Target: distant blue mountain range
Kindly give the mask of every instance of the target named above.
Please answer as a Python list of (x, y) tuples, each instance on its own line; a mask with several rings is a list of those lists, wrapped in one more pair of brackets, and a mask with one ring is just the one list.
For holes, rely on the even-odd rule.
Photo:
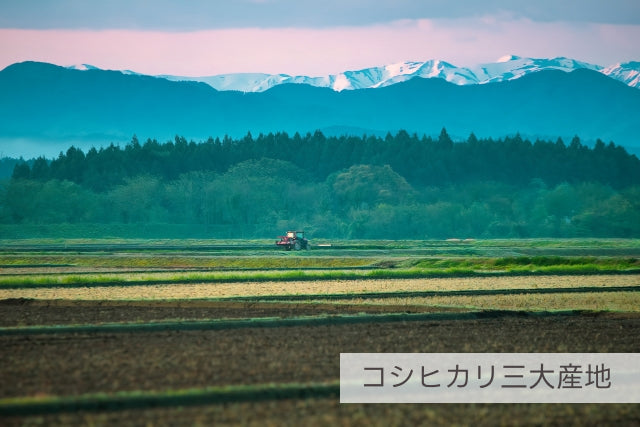
[(437, 135), (444, 126), (454, 138), (466, 139), (471, 132), (480, 137), (499, 137), (519, 133), (524, 137), (568, 140), (577, 134), (587, 144), (597, 139), (622, 145), (632, 152), (640, 154), (640, 91), (595, 70), (583, 68), (570, 72), (546, 70), (528, 74), (516, 80), (470, 85), (457, 85), (440, 78), (416, 78), (384, 87), (341, 91), (302, 84), (280, 84), (262, 92), (218, 91), (203, 82), (181, 81), (99, 69), (77, 70), (44, 63), (25, 62), (9, 66), (0, 72), (0, 155), (32, 157), (39, 155), (52, 156), (72, 145), (83, 148), (127, 143), (135, 133), (141, 141), (150, 138), (164, 141), (178, 135), (198, 141), (211, 137), (234, 136), (282, 131), (306, 133), (320, 129), (332, 133), (370, 133), (383, 134), (404, 129), (411, 133)]

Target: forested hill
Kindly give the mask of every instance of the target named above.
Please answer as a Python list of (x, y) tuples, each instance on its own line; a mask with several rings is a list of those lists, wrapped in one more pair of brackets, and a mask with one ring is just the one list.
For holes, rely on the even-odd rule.
[(480, 181), (500, 182), (520, 186), (528, 186), (533, 179), (539, 179), (547, 185), (555, 185), (560, 183), (597, 182), (617, 189), (640, 184), (640, 162), (635, 155), (629, 155), (622, 147), (597, 141), (594, 148), (585, 147), (577, 136), (566, 144), (562, 140), (530, 142), (517, 135), (498, 140), (476, 138), (473, 134), (465, 141), (456, 144), (443, 128), (438, 138), (410, 135), (404, 131), (382, 138), (373, 136), (351, 137), (326, 137), (319, 131), (305, 135), (281, 133), (254, 136), (250, 134), (240, 139), (210, 139), (203, 143), (188, 142), (184, 137), (176, 137), (174, 141), (163, 143), (150, 139), (141, 144), (135, 136), (123, 149), (113, 145), (97, 150), (93, 148), (86, 153), (73, 147), (49, 163), (45, 158), (38, 158), (30, 169), (26, 163), (18, 164), (12, 177), (45, 181), (50, 179), (67, 180), (97, 191), (103, 191), (139, 175), (153, 176), (165, 181), (177, 179), (181, 175), (193, 171), (225, 172), (232, 166), (247, 160), (266, 158), (289, 162), (302, 172), (301, 176), (287, 176), (291, 179), (297, 180), (304, 176), (313, 181), (323, 181), (331, 174), (355, 165), (388, 165), (412, 185), (419, 187), (458, 184)]
[(529, 141), (517, 136), (496, 140), (476, 138), (472, 133), (466, 141), (454, 142), (444, 129), (438, 138), (420, 137), (403, 132), (385, 137), (326, 137), (320, 132), (304, 135), (280, 133), (194, 143), (180, 137), (166, 143), (133, 140), (123, 148), (114, 146), (86, 152), (72, 147), (51, 162), (41, 157), (31, 164), (18, 163), (10, 181), (0, 185), (0, 229), (5, 237), (174, 237), (220, 238), (231, 237), (274, 237), (289, 229), (305, 229), (312, 238), (370, 238), (403, 239), (515, 237), (640, 237), (640, 160), (617, 145), (598, 141), (593, 149), (584, 146), (576, 136), (572, 141)]

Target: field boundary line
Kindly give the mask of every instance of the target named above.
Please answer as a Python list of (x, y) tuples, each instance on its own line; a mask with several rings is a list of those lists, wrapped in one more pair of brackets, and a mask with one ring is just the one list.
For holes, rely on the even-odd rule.
[(322, 397), (330, 397), (339, 396), (339, 380), (325, 383), (289, 383), (279, 384), (275, 383), (252, 385), (238, 385), (157, 391), (128, 391), (112, 393), (92, 393), (73, 396), (28, 397), (8, 398), (0, 399), (0, 415), (22, 415), (45, 414), (79, 411), (108, 411), (153, 407), (159, 407), (193, 405), (229, 402), (272, 400), (295, 398)]
[(529, 317), (572, 316), (595, 312), (579, 310), (538, 311), (492, 310), (483, 310), (479, 311), (426, 313), (395, 313), (373, 314), (304, 316), (287, 318), (273, 317), (233, 319), (219, 319), (175, 321), (141, 322), (130, 322), (95, 324), (55, 325), (41, 325), (6, 327), (0, 327), (0, 336), (18, 336), (87, 333), (117, 333), (202, 330), (219, 330), (249, 328), (272, 328), (302, 326), (340, 325), (347, 324), (405, 322), (418, 321), (472, 320), (501, 317)]

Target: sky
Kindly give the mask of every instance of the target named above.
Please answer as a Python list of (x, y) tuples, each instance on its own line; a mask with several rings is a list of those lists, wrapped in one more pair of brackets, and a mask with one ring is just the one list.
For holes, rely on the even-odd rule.
[(204, 76), (240, 72), (255, 72), (318, 76), (406, 61), (444, 60), (458, 66), (470, 66), (494, 61), (507, 54), (538, 58), (563, 56), (604, 66), (640, 59), (640, 0), (261, 0), (0, 0), (0, 69), (13, 63), (29, 60), (49, 62), (60, 65), (89, 64), (105, 69), (129, 70), (154, 75)]

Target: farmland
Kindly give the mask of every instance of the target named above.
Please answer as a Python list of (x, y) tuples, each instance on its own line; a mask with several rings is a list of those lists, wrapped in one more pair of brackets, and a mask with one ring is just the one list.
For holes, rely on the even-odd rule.
[(343, 241), (301, 252), (280, 252), (268, 241), (145, 240), (9, 240), (0, 242), (0, 420), (3, 425), (149, 423), (290, 425), (313, 424), (364, 425), (469, 423), (472, 416), (478, 424), (546, 423), (559, 424), (634, 424), (640, 420), (638, 404), (588, 405), (566, 404), (371, 405), (339, 403), (339, 353), (344, 352), (640, 352), (640, 240), (565, 240), (411, 241)]

